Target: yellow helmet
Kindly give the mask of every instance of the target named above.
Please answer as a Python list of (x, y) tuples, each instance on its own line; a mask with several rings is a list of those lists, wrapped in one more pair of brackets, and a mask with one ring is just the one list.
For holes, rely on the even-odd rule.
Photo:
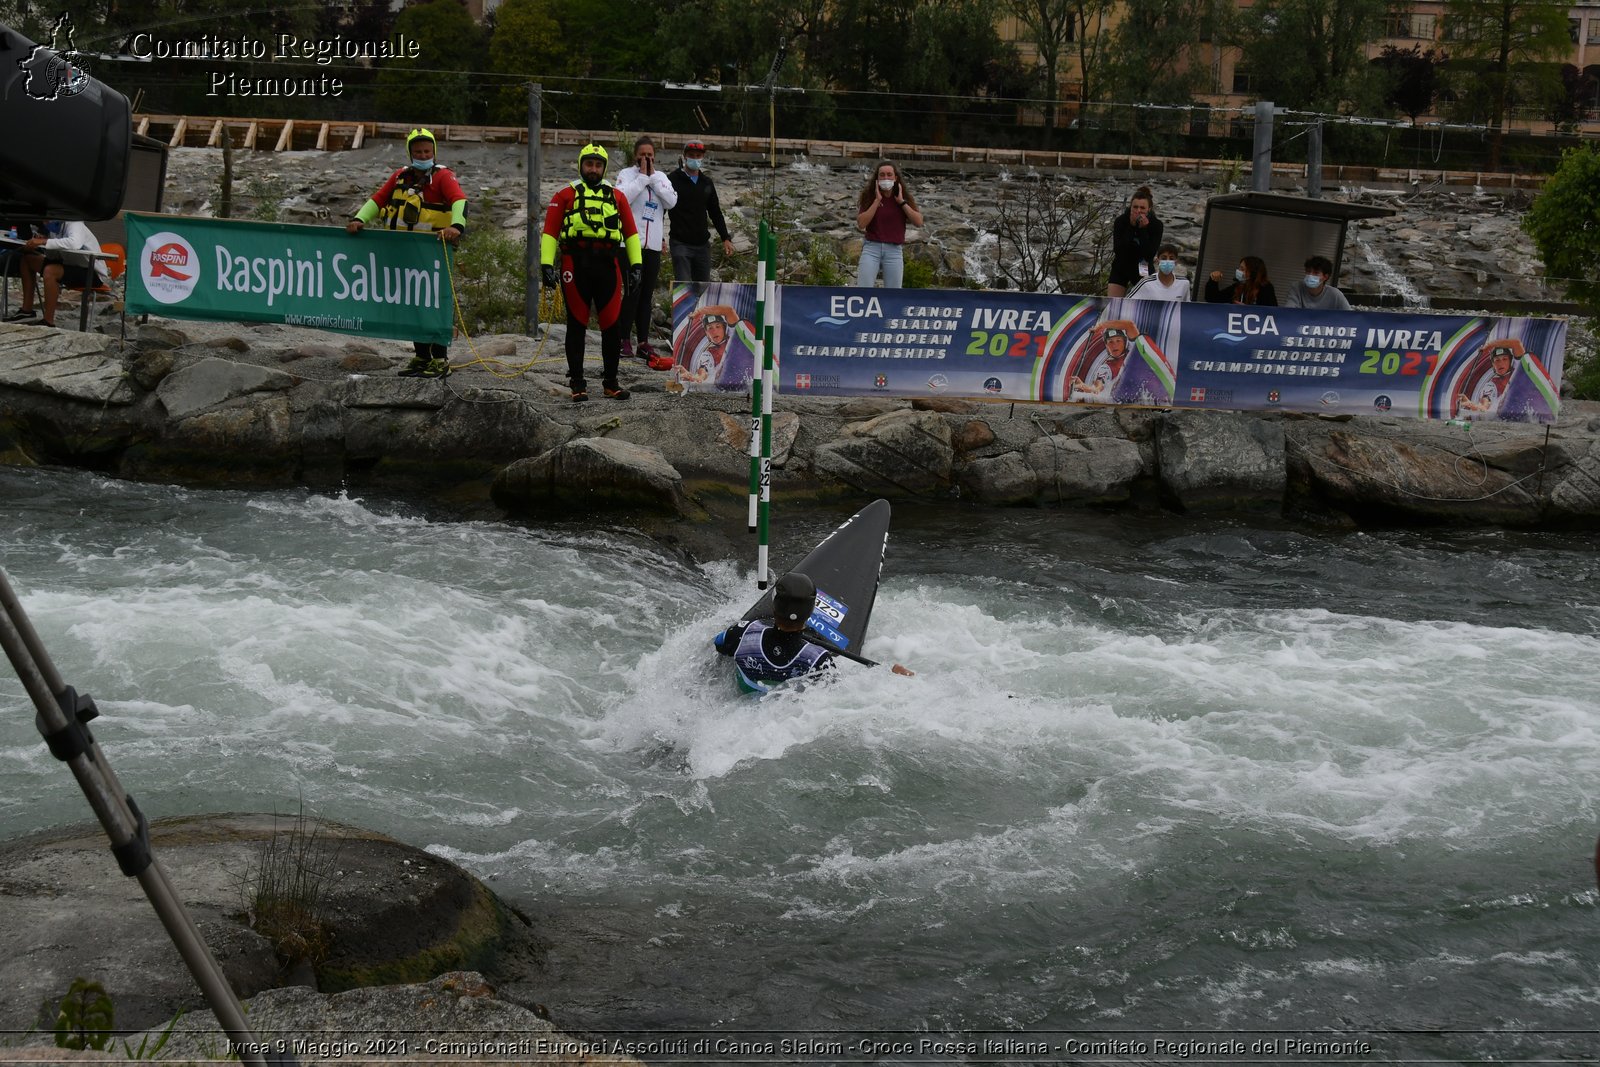
[(436, 138), (432, 131), (426, 128), (414, 128), (408, 134), (406, 140), (406, 146), (409, 151), (412, 142), (418, 139), (426, 139), (437, 144)]
[(579, 157), (580, 168), (584, 159), (591, 157), (598, 157), (604, 165), (608, 165), (608, 154), (604, 147), (596, 143), (589, 143), (580, 150)]

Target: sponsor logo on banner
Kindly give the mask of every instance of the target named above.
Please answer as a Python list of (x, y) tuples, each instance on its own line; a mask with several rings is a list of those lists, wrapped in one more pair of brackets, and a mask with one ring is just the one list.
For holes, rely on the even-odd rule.
[(201, 277), (199, 258), (192, 245), (183, 237), (170, 231), (162, 231), (154, 234), (146, 239), (138, 262), (145, 288), (152, 298), (163, 304), (178, 303), (191, 296)]
[(1267, 397), (1268, 402), (1275, 404), (1279, 403), (1281, 399), (1281, 395), (1279, 390), (1274, 389), (1268, 392)]
[(1004, 386), (1000, 378), (991, 376), (985, 379), (983, 386), (986, 392), (997, 394), (1003, 391)]
[(948, 378), (943, 374), (935, 374), (929, 378), (928, 383), (930, 390), (936, 391), (944, 389), (949, 385)]
[(1330, 390), (1323, 393), (1320, 398), (1320, 402), (1325, 406), (1332, 406), (1338, 404), (1340, 399), (1339, 392)]
[(1377, 412), (1388, 412), (1392, 407), (1392, 398), (1385, 394), (1380, 394), (1374, 400), (1374, 407)]
[(1203, 402), (1206, 397), (1206, 390), (1203, 386), (1190, 389), (1190, 402)]
[(888, 378), (886, 374), (880, 373), (874, 377), (874, 387), (880, 389), (887, 388), (888, 384)]
[(795, 387), (798, 389), (807, 390), (811, 388), (812, 382), (811, 374), (801, 373), (795, 374)]

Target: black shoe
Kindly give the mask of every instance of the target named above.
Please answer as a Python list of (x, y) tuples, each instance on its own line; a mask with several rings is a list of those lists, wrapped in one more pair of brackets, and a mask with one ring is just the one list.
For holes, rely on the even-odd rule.
[(425, 376), (431, 361), (428, 357), (420, 356), (414, 356), (407, 366), (399, 372), (399, 376), (408, 377), (420, 377)]
[(586, 390), (582, 389), (572, 391), (571, 398), (572, 402), (583, 402), (588, 400), (588, 394)]
[(30, 323), (39, 317), (38, 312), (31, 308), (29, 309), (19, 309), (11, 313), (5, 317), (4, 321), (10, 323)]
[(619, 385), (604, 385), (604, 394), (608, 399), (625, 400), (629, 399), (631, 395), (629, 391)]

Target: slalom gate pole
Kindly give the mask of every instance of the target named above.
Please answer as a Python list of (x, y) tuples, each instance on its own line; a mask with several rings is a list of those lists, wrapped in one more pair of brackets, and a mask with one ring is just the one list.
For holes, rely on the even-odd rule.
[(242, 1007), (150, 847), (147, 819), (123, 788), (86, 725), (99, 714), (92, 699), (63, 683), (5, 575), (0, 569), (0, 643), (37, 709), (36, 725), (54, 757), (68, 765), (111, 843), (111, 851), (124, 875), (135, 877), (242, 1061), (255, 1067), (296, 1064), (287, 1052), (267, 1055), (248, 1027)]
[[(766, 262), (763, 253), (768, 235), (768, 223), (764, 219), (759, 223), (756, 271), (756, 349), (753, 354), (751, 377), (751, 391), (752, 401), (749, 444), (750, 470), (748, 493), (748, 532), (755, 534), (758, 528), (758, 502), (760, 494), (759, 426), (762, 403), (761, 368), (764, 356), (763, 342), (766, 307), (765, 294)], [(757, 580), (759, 588), (765, 588), (765, 569), (758, 564)]]
[(774, 397), (777, 385), (774, 369), (774, 339), (777, 310), (776, 289), (777, 238), (775, 230), (768, 229), (765, 245), (759, 249), (764, 268), (765, 281), (762, 292), (765, 310), (760, 348), (762, 353), (760, 443), (760, 487), (761, 495), (758, 540), (758, 577), (761, 589), (765, 587), (768, 574), (767, 562), (769, 541), (772, 459), (772, 421)]

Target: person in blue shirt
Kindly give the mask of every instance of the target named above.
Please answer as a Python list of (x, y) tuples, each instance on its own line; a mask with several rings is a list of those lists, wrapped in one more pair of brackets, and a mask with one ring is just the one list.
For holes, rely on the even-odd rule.
[[(816, 601), (816, 584), (806, 575), (798, 571), (788, 573), (778, 580), (774, 590), (772, 623), (759, 619), (737, 623), (716, 635), (713, 642), (719, 654), (733, 657), (742, 690), (764, 694), (780, 684), (818, 671), (832, 669), (837, 661), (835, 653), (814, 640), (805, 631)], [(891, 667), (894, 673), (909, 676), (915, 673), (897, 663)]]

